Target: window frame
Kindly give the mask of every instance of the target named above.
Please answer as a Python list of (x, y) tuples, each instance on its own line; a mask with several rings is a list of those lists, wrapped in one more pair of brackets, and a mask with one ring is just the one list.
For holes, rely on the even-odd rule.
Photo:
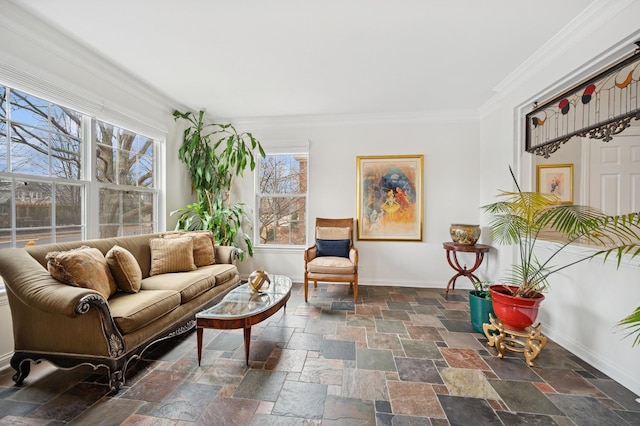
[[(281, 146), (274, 148), (272, 144), (266, 146), (265, 151), (267, 157), (280, 156), (306, 156), (305, 181), (306, 183), (304, 192), (294, 193), (261, 193), (260, 188), (260, 176), (263, 163), (266, 158), (258, 157), (256, 170), (254, 174), (255, 178), (255, 213), (253, 223), (254, 232), (253, 233), (254, 246), (258, 249), (282, 250), (283, 249), (302, 249), (307, 247), (309, 239), (308, 228), (309, 194), (309, 166), (310, 158), (308, 144), (296, 143)], [(261, 230), (260, 213), (261, 200), (265, 198), (285, 198), (283, 197), (305, 198), (304, 209), (304, 218), (300, 220), (304, 227), (305, 236), (303, 244), (266, 244), (261, 242), (260, 234)]]
[[(15, 184), (20, 181), (39, 182), (51, 185), (53, 190), (57, 184), (79, 186), (82, 192), (80, 219), (80, 240), (100, 238), (100, 190), (106, 186), (122, 191), (132, 190), (141, 193), (152, 193), (152, 221), (142, 223), (139, 216), (137, 233), (146, 232), (144, 225), (151, 225), (151, 232), (157, 232), (162, 222), (158, 215), (164, 186), (161, 164), (161, 160), (164, 149), (165, 138), (147, 132), (136, 131), (126, 124), (81, 111), (80, 108), (53, 100), (34, 91), (26, 90), (0, 83), (5, 90), (5, 100), (6, 114), (2, 120), (6, 126), (6, 143), (0, 149), (7, 149), (7, 169), (0, 172), (0, 180), (10, 182), (12, 198), (10, 203), (11, 217), (9, 228), (2, 228), (2, 232), (9, 238), (2, 243), (4, 247), (22, 247), (23, 241), (16, 241), (21, 232), (28, 231), (33, 228), (17, 228), (18, 220), (18, 212), (15, 202)], [(80, 165), (79, 178), (66, 178), (52, 175), (50, 170), (48, 175), (18, 173), (11, 171), (11, 129), (13, 122), (9, 105), (11, 91), (19, 92), (47, 103), (50, 110), (52, 106), (68, 108), (81, 117), (81, 127), (78, 137), (80, 144)], [(94, 136), (93, 121), (101, 121), (123, 130), (152, 140), (153, 145), (151, 159), (152, 163), (153, 183), (150, 187), (118, 184), (109, 185), (98, 181), (95, 168), (97, 140)], [(50, 207), (51, 222), (49, 226), (36, 228), (47, 229), (51, 232), (44, 243), (60, 242), (57, 230), (64, 227), (56, 224), (55, 205)], [(118, 235), (129, 235), (123, 227), (122, 213), (120, 214)], [(51, 164), (51, 151), (46, 156)], [(30, 126), (32, 124), (19, 121), (15, 122)], [(56, 197), (52, 195), (52, 203)]]

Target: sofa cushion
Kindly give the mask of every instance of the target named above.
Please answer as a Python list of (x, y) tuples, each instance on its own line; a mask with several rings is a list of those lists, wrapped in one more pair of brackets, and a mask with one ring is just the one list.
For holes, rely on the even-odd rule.
[(316, 238), (330, 240), (351, 239), (351, 229), (343, 227), (316, 227)]
[(202, 267), (193, 271), (177, 273), (170, 273), (151, 276), (142, 280), (142, 290), (171, 290), (180, 293), (180, 302), (183, 304), (195, 298), (206, 291), (214, 287), (216, 283), (215, 276), (209, 273), (202, 271)]
[(162, 290), (148, 291), (144, 290), (134, 294), (122, 293), (115, 294), (109, 301), (109, 305), (112, 316), (118, 327), (123, 334), (127, 334), (137, 330), (176, 309), (180, 304), (180, 293), (170, 290)]
[(200, 231), (178, 231), (165, 233), (161, 234), (163, 238), (191, 237), (193, 241), (193, 252), (194, 262), (197, 267), (210, 265), (215, 263), (215, 253), (213, 239), (213, 233), (208, 230), (204, 230)]
[(311, 273), (334, 274), (338, 275), (347, 274), (352, 274), (356, 273), (356, 267), (348, 258), (328, 256), (323, 257), (317, 257), (307, 263), (307, 270)]
[(105, 258), (112, 274), (119, 289), (127, 293), (136, 293), (140, 290), (142, 278), (142, 273), (139, 265), (135, 257), (127, 250), (115, 244), (107, 253)]
[(316, 239), (317, 252), (317, 256), (330, 256), (345, 257), (349, 257), (350, 239), (329, 240), (321, 239)]
[(149, 242), (151, 253), (151, 267), (150, 276), (166, 273), (177, 272), (181, 272), (195, 270), (196, 266), (193, 259), (193, 242), (191, 237), (177, 237), (172, 239), (162, 238), (151, 238)]
[(82, 246), (78, 248), (66, 251), (57, 251), (47, 253), (46, 257), (48, 270), (51, 275), (58, 280), (64, 283), (79, 287), (95, 290), (101, 294), (107, 299), (116, 292), (117, 288), (116, 284), (105, 258), (101, 251), (96, 248), (91, 248), (86, 246)]

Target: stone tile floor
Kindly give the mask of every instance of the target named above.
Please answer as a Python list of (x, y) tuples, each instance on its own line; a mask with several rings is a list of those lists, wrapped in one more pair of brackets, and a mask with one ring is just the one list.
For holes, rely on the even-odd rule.
[(107, 395), (104, 376), (90, 372), (58, 370), (46, 362), (36, 365), (22, 387), (13, 386), (11, 369), (0, 373), (0, 424), (57, 425), (193, 425), (539, 425), (640, 425), (640, 406), (634, 394), (551, 341), (529, 368), (520, 354), (510, 353), (503, 359), (497, 358), (482, 334), (474, 333), (469, 320), (467, 290), (453, 290), (446, 299), (442, 289), (432, 289), (360, 286), (361, 302), (354, 306), (346, 285), (321, 285), (311, 291), (310, 304), (304, 303), (301, 285), (296, 283), (286, 309), (253, 328), (249, 368), (245, 365), (242, 331), (205, 330), (202, 366), (197, 364), (195, 332), (157, 345), (127, 371), (127, 383), (116, 396)]

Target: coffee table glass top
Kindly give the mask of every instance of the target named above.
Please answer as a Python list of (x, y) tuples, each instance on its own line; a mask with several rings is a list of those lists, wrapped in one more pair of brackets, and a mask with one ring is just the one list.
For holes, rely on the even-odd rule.
[(196, 314), (196, 318), (217, 319), (223, 319), (244, 318), (255, 315), (270, 308), (279, 302), (289, 294), (292, 286), (292, 282), (290, 278), (282, 275), (277, 275), (269, 274), (271, 283), (267, 289), (264, 289), (257, 293), (251, 289), (248, 283), (243, 284), (230, 291), (218, 304)]

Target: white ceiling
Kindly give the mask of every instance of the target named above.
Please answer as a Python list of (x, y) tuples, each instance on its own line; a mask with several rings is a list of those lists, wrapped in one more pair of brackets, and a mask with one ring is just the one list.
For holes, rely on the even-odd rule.
[(511, 0), (211, 0), (154, 1), (126, 0), (93, 1), (81, 0), (15, 0), (16, 4), (51, 24), (179, 103), (193, 109), (203, 108), (216, 117), (241, 118), (304, 115), (423, 113), (450, 111), (476, 111), (493, 96), (495, 87), (582, 12), (593, 0), (538, 0), (534, 2)]

